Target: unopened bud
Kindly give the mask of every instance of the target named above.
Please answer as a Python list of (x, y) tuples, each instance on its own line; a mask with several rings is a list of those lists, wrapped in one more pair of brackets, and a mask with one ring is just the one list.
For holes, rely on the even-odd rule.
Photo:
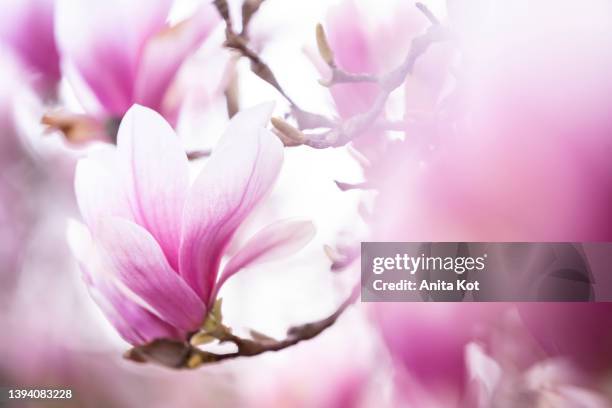
[(271, 122), (274, 127), (279, 133), (285, 145), (299, 145), (304, 143), (307, 137), (298, 129), (294, 127), (282, 119), (277, 117), (272, 117)]
[(324, 245), (323, 249), (326, 255), (332, 263), (342, 262), (346, 260), (346, 257), (338, 252), (337, 250), (329, 245)]
[(334, 55), (332, 50), (327, 39), (323, 26), (319, 23), (316, 27), (316, 36), (319, 53), (325, 62), (331, 67), (335, 67)]
[(46, 126), (48, 131), (59, 131), (63, 133), (67, 141), (77, 144), (94, 140), (107, 138), (107, 132), (103, 125), (91, 117), (81, 114), (75, 114), (63, 112), (48, 112), (41, 119), (41, 123)]

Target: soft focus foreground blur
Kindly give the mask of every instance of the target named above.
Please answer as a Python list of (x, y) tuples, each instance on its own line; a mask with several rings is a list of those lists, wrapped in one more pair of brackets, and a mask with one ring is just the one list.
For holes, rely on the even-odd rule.
[[(0, 6), (0, 323), (0, 387), (71, 388), (76, 397), (57, 406), (366, 407), (610, 406), (612, 363), (612, 309), (606, 304), (356, 304), (322, 335), (286, 350), (185, 371), (135, 364), (120, 357), (128, 347), (92, 301), (70, 248), (76, 244), (75, 221), (81, 221), (72, 186), (76, 160), (108, 146), (121, 115), (135, 100), (123, 101), (119, 108), (101, 103), (137, 83), (137, 74), (165, 79), (150, 85), (159, 111), (173, 124), (186, 151), (202, 151), (213, 148), (229, 122), (225, 89), (237, 89), (240, 109), (275, 100), (274, 116), (282, 117), (289, 111), (287, 102), (275, 89), (252, 73), (248, 62), (223, 48), (224, 25), (201, 14), (206, 4), (193, 0), (165, 1), (169, 13), (146, 19), (135, 10), (138, 1), (109, 2), (108, 13), (86, 15), (95, 22), (87, 36), (79, 37), (79, 11), (63, 0), (4, 0)], [(251, 329), (281, 339), (288, 327), (328, 316), (347, 295), (357, 278), (358, 260), (340, 272), (331, 272), (324, 246), (336, 249), (335, 262), (362, 240), (503, 241), (604, 241), (612, 239), (612, 138), (612, 79), (612, 10), (607, 1), (431, 1), (424, 3), (452, 31), (453, 41), (432, 46), (420, 59), (403, 85), (390, 95), (384, 114), (395, 130), (371, 129), (346, 147), (316, 150), (305, 146), (285, 148), (283, 167), (273, 191), (241, 227), (237, 238), (244, 240), (273, 220), (297, 216), (313, 220), (318, 235), (305, 249), (285, 260), (254, 266), (227, 283), (221, 292), (225, 322), (241, 334)], [(328, 89), (318, 83), (330, 73), (316, 50), (315, 26), (322, 23), (339, 67), (348, 71), (381, 75), (400, 64), (417, 36), (431, 24), (411, 1), (296, 1), (266, 0), (249, 24), (249, 42), (271, 68), (283, 89), (302, 108), (331, 117), (347, 118), (368, 110), (377, 95), (376, 84), (340, 84)], [(174, 49), (168, 70), (122, 71), (118, 66), (141, 58), (116, 53), (118, 32), (107, 38), (119, 15), (119, 30), (136, 33), (135, 44), (158, 40), (162, 55)], [(366, 182), (369, 189), (341, 191), (334, 181), (355, 184)], [(241, 1), (231, 1), (230, 10), (239, 30)], [(190, 162), (193, 176), (203, 168), (206, 158)], [(99, 78), (84, 77), (79, 65), (98, 71)], [(66, 38), (77, 38), (81, 48), (67, 50)], [(199, 21), (207, 28), (184, 32)], [(52, 121), (41, 125), (41, 118), (52, 113)], [(105, 109), (90, 110), (92, 100)], [(93, 142), (73, 143), (88, 135)]]

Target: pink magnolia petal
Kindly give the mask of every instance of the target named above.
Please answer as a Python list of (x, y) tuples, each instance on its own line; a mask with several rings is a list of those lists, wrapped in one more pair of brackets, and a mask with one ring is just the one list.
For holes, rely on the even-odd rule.
[(140, 62), (135, 87), (135, 101), (158, 111), (162, 112), (162, 104), (167, 91), (185, 59), (198, 48), (220, 21), (219, 14), (211, 3), (205, 3), (194, 16), (172, 27), (158, 33), (146, 44)]
[(126, 166), (124, 176), (128, 199), (136, 222), (149, 231), (160, 245), (170, 264), (174, 269), (178, 271), (178, 249), (180, 241), (180, 232), (183, 208), (189, 185), (189, 173), (187, 157), (177, 136), (168, 123), (155, 111), (135, 104), (126, 114), (119, 128), (117, 144), (122, 163)]
[(136, 295), (162, 319), (173, 326), (186, 331), (191, 331), (197, 329), (203, 320), (206, 308), (197, 296), (177, 274), (171, 268), (154, 238), (144, 229), (131, 222), (116, 218), (107, 218), (102, 222), (94, 239), (101, 244), (102, 258), (115, 275), (119, 282)]
[(87, 114), (100, 120), (108, 120), (107, 114), (103, 104), (100, 101), (83, 76), (83, 75), (77, 66), (70, 60), (65, 58), (62, 62), (62, 74), (67, 84), (69, 84), (75, 99)]
[(8, 46), (35, 74), (39, 83), (46, 88), (60, 80), (60, 72), (58, 51), (54, 39), (54, 0), (3, 0), (0, 5), (0, 13), (2, 20), (0, 27), (0, 42)]
[(94, 232), (101, 217), (115, 216), (125, 218), (129, 220), (133, 219), (131, 208), (121, 184), (116, 181), (121, 179), (117, 170), (118, 166), (117, 154), (114, 148), (110, 148), (91, 153), (89, 157), (81, 159), (77, 164), (75, 172), (75, 194), (80, 211), (86, 223)]
[(491, 403), (495, 395), (495, 389), (497, 388), (502, 377), (502, 369), (498, 363), (486, 353), (481, 345), (475, 342), (471, 342), (465, 346), (465, 360), (470, 382), (469, 384), (470, 390), (481, 404)]
[(298, 251), (311, 241), (314, 236), (316, 231), (312, 221), (296, 220), (283, 220), (272, 224), (263, 229), (253, 236), (230, 260), (225, 267), (223, 272), (217, 284), (216, 292), (225, 282), (228, 279), (240, 270), (246, 267), (287, 256)]
[(108, 115), (122, 116), (134, 101), (134, 86), (140, 54), (147, 39), (164, 28), (166, 18), (172, 4), (172, 0), (149, 1), (145, 0), (132, 0), (128, 1), (112, 0), (101, 1), (95, 0), (58, 0), (56, 12), (56, 40), (62, 57), (70, 64), (75, 66), (98, 99)]
[(128, 298), (116, 287), (108, 285), (100, 287), (89, 286), (89, 293), (100, 308), (106, 317), (115, 328), (124, 340), (134, 345), (141, 345), (160, 338), (182, 340), (184, 339), (184, 335), (176, 329), (133, 301)]
[[(340, 67), (351, 72), (378, 72), (377, 62), (372, 57), (368, 42), (367, 33), (363, 28), (364, 19), (362, 12), (354, 1), (344, 1), (332, 8), (327, 19), (326, 29), (329, 41), (334, 51), (335, 58)], [(349, 117), (365, 111), (372, 104), (377, 92), (376, 85), (369, 83), (361, 83), (357, 84), (343, 84), (333, 87), (331, 91), (339, 113), (343, 117)]]
[(265, 104), (240, 112), (231, 121), (226, 132), (190, 191), (185, 206), (180, 253), (180, 273), (205, 302), (209, 300), (217, 275), (219, 265), (224, 249), (238, 227), (255, 206), (270, 189), (280, 170), (283, 154), (282, 144), (273, 134), (263, 128), (269, 119), (271, 113), (272, 105)]
[(103, 313), (109, 321), (126, 341), (134, 345), (143, 344), (158, 338), (170, 338), (180, 340), (184, 339), (184, 334), (127, 297), (112, 280), (110, 275), (102, 266), (99, 255), (93, 244), (91, 235), (85, 226), (77, 222), (69, 221), (68, 228), (68, 242), (83, 274), (83, 278), (90, 294)]
[[(247, 147), (252, 147), (258, 145), (257, 139), (254, 134), (256, 130), (266, 127), (271, 117), (274, 106), (274, 102), (269, 102), (257, 105), (239, 112), (232, 119), (229, 123), (223, 135), (215, 147), (216, 156), (219, 158), (215, 160), (222, 160), (233, 153), (229, 152), (237, 149), (248, 155)], [(244, 148), (238, 147), (243, 145)]]
[(549, 402), (554, 407), (557, 403), (559, 408), (573, 408), (577, 407), (594, 408), (605, 408), (610, 406), (610, 400), (604, 395), (592, 390), (573, 385), (565, 385), (557, 388), (556, 391), (556, 395), (549, 396), (550, 400), (547, 399), (545, 402)]

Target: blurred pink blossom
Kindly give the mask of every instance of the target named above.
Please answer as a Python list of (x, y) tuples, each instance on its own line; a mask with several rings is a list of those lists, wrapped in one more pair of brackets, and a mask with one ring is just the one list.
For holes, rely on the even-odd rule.
[(582, 369), (595, 374), (605, 374), (609, 372), (612, 361), (612, 350), (610, 346), (612, 339), (612, 308), (609, 303), (547, 303), (539, 304), (531, 303), (519, 304), (518, 308), (525, 323), (547, 353), (552, 356), (559, 356), (567, 358)]
[[(504, 240), (609, 241), (612, 236), (612, 214), (609, 209), (612, 195), (612, 166), (609, 158), (612, 153), (610, 108), (612, 84), (609, 73), (612, 68), (611, 35), (611, 6), (608, 2), (592, 1), (579, 3), (546, 1), (537, 6), (522, 1), (505, 8), (476, 8), (471, 11), (456, 6), (454, 15), (469, 25), (484, 12), (500, 21), (499, 28), (491, 28), (499, 51), (494, 51), (492, 42), (479, 40), (467, 30), (463, 41), (467, 46), (487, 50), (469, 63), (474, 68), (470, 75), (482, 78), (481, 85), (470, 98), (478, 102), (479, 118), (475, 136), (465, 147), (474, 153), (460, 153), (470, 162), (469, 155), (479, 154), (478, 165), (491, 169), (474, 177), (481, 189), (470, 188), (471, 192), (464, 195), (466, 207), (479, 200), (480, 206), (489, 208), (478, 216), (472, 213), (468, 219), (474, 232), (479, 231), (482, 238)], [(519, 304), (521, 316), (533, 334), (549, 355), (565, 357), (589, 372), (599, 373), (609, 369), (612, 358), (609, 345), (612, 338), (612, 308), (609, 304), (547, 303), (549, 304)], [(554, 19), (542, 27), (539, 18), (556, 10)], [(512, 19), (514, 25), (519, 20), (523, 29), (511, 35), (508, 22)], [(485, 139), (484, 132), (495, 134), (499, 141), (494, 145)], [(464, 171), (476, 174), (469, 164)], [(458, 183), (456, 191), (468, 191)], [(499, 54), (507, 56), (502, 65)], [(457, 171), (451, 162), (448, 171)]]
[(559, 359), (552, 359), (540, 361), (524, 370), (516, 371), (507, 369), (504, 364), (498, 361), (486, 353), (480, 344), (472, 343), (466, 349), (466, 362), (471, 382), (472, 396), (468, 406), (487, 408), (493, 406), (503, 408), (508, 408), (520, 406), (524, 407), (593, 408), (604, 408), (609, 406), (610, 401), (603, 393), (589, 387), (582, 374), (566, 361)]
[(32, 161), (21, 142), (15, 117), (16, 103), (16, 98), (26, 87), (26, 80), (21, 70), (22, 66), (12, 55), (0, 48), (0, 56), (3, 62), (0, 66), (0, 290), (3, 295), (1, 304), (9, 298), (6, 294), (13, 289), (13, 285), (18, 279), (19, 266), (33, 221), (32, 206), (29, 200), (30, 190), (34, 185), (37, 172), (31, 168)]
[(167, 103), (166, 96), (180, 67), (188, 56), (198, 49), (220, 21), (220, 16), (211, 4), (206, 3), (190, 18), (173, 26), (168, 26), (167, 19), (173, 0), (163, 0), (154, 2), (139, 0), (124, 1), (58, 0), (56, 17), (56, 36), (63, 63), (66, 68), (66, 75), (81, 102), (89, 113), (104, 118), (120, 118), (135, 103), (143, 105), (162, 113), (169, 121), (174, 121), (177, 107)]
[[(52, 389), (66, 389), (72, 391), (72, 398), (62, 403), (62, 407), (93, 407), (97, 406), (131, 408), (148, 407), (152, 408), (177, 407), (229, 407), (236, 406), (234, 386), (214, 369), (207, 371), (171, 371), (149, 366), (145, 368), (135, 367), (124, 360), (111, 348), (101, 348), (93, 339), (104, 338), (104, 332), (87, 327), (91, 339), (78, 339), (80, 346), (75, 347), (75, 333), (66, 330), (55, 333), (57, 326), (76, 319), (92, 318), (92, 314), (84, 313), (88, 306), (73, 300), (70, 304), (72, 311), (62, 311), (54, 310), (44, 316), (32, 312), (32, 301), (25, 313), (29, 320), (25, 325), (23, 319), (0, 317), (3, 326), (6, 330), (0, 355), (0, 373), (4, 384), (13, 384), (25, 388)], [(54, 303), (62, 303), (59, 299), (74, 296), (71, 292), (62, 292), (62, 288), (56, 288)], [(30, 401), (11, 406), (27, 408), (41, 406), (40, 402)], [(45, 306), (34, 303), (36, 307)]]
[[(335, 61), (339, 68), (352, 73), (384, 74), (400, 64), (410, 49), (411, 40), (427, 26), (427, 20), (416, 8), (413, 1), (392, 1), (387, 4), (387, 13), (382, 15), (369, 13), (354, 0), (343, 0), (340, 4), (330, 9), (325, 22), (325, 28), (329, 43), (334, 53)], [(379, 91), (379, 85), (371, 83), (342, 83), (331, 87), (330, 91), (339, 114), (344, 119), (364, 112), (370, 109)], [(354, 141), (354, 146), (369, 159), (380, 156), (385, 139), (385, 132), (376, 129), (372, 129)], [(329, 75), (329, 68), (321, 66), (320, 70), (325, 77)]]
[[(455, 4), (450, 15), (461, 56), (452, 93), (456, 104), (452, 115), (444, 115), (436, 108), (438, 118), (422, 132), (407, 132), (405, 140), (389, 153), (386, 173), (377, 180), (381, 189), (374, 213), (374, 239), (404, 241), (608, 241), (612, 238), (612, 213), (609, 206), (612, 193), (612, 122), (609, 108), (612, 104), (612, 61), (610, 4), (598, 1), (581, 2), (489, 2), (489, 9), (477, 2)], [(587, 366), (610, 366), (609, 340), (612, 332), (611, 307), (607, 304), (524, 304), (518, 309), (532, 332), (552, 355), (562, 355)], [(412, 313), (413, 305), (404, 305), (405, 321), (395, 326), (398, 338), (418, 319), (426, 318), (428, 312)], [(452, 305), (458, 315), (467, 316), (490, 305)], [(451, 339), (456, 330), (439, 328)], [(423, 333), (422, 341), (427, 341), (431, 335)]]
[(390, 351), (394, 364), (401, 373), (396, 384), (407, 397), (417, 389), (424, 389), (426, 393), (440, 393), (451, 400), (459, 398), (465, 387), (465, 379), (464, 348), (473, 339), (487, 339), (490, 328), (503, 313), (504, 306), (495, 304), (460, 304), (427, 302), (425, 303), (382, 303), (372, 306), (372, 315), (382, 335), (383, 341)]
[(34, 84), (44, 92), (51, 92), (60, 79), (60, 62), (54, 36), (54, 6), (55, 0), (5, 0), (0, 5), (0, 16), (2, 16), (2, 23), (0, 27), (0, 43), (10, 49), (32, 75)]
[[(384, 15), (371, 15), (354, 0), (343, 0), (340, 4), (330, 9), (326, 19), (325, 29), (338, 66), (349, 72), (358, 73), (383, 74), (400, 64), (410, 48), (411, 39), (422, 31), (427, 25), (426, 19), (414, 6), (415, 1), (403, 2), (395, 1), (388, 5), (388, 13)], [(344, 83), (332, 87), (331, 92), (340, 115), (345, 118), (366, 111), (371, 107), (378, 90), (377, 84), (357, 83)]]
[[(379, 233), (387, 239), (406, 237), (419, 240), (577, 241), (584, 240), (608, 240), (612, 235), (612, 213), (608, 210), (612, 194), (612, 165), (608, 158), (612, 152), (610, 107), (612, 83), (608, 74), (612, 66), (610, 40), (610, 6), (597, 1), (580, 4), (569, 2), (544, 2), (540, 5), (522, 1), (509, 3), (491, 2), (491, 12), (482, 20), (475, 19), (469, 27), (477, 34), (461, 32), (458, 43), (462, 56), (455, 91), (459, 100), (458, 115), (439, 124), (438, 130), (426, 134), (408, 133), (405, 142), (390, 159), (391, 164), (381, 190)], [(541, 15), (560, 9), (549, 24), (541, 24)], [(469, 7), (464, 4), (459, 10), (471, 16)]]
[(237, 114), (193, 185), (189, 185), (188, 161), (179, 141), (168, 123), (152, 110), (139, 106), (132, 107), (124, 118), (119, 129), (117, 149), (100, 152), (78, 162), (75, 181), (76, 196), (84, 219), (92, 235), (94, 247), (85, 249), (77, 255), (92, 295), (125, 340), (133, 344), (141, 344), (156, 338), (184, 339), (186, 334), (198, 329), (215, 299), (219, 287), (231, 276), (246, 266), (295, 251), (312, 238), (314, 230), (310, 222), (294, 220), (279, 222), (261, 230), (232, 257), (221, 271), (221, 262), (227, 246), (239, 226), (271, 188), (280, 170), (283, 156), (282, 144), (275, 136), (264, 128), (271, 114), (272, 105), (261, 105)]
[[(244, 406), (251, 408), (287, 407), (304, 408), (316, 407), (321, 408), (358, 408), (368, 406), (365, 402), (370, 384), (372, 371), (365, 368), (361, 361), (338, 361), (338, 355), (326, 356), (309, 349), (310, 355), (307, 361), (302, 361), (294, 356), (292, 360), (292, 367), (299, 366), (299, 370), (288, 368), (281, 369), (277, 381), (258, 384), (257, 390), (245, 398)], [(380, 406), (386, 406), (377, 394), (376, 399)], [(313, 357), (320, 363), (312, 365)]]

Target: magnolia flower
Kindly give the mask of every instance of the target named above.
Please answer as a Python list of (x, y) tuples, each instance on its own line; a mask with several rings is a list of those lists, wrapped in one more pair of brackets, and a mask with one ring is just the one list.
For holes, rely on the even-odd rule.
[(60, 80), (60, 66), (58, 53), (54, 37), (54, 0), (5, 0), (0, 5), (0, 14), (2, 21), (0, 28), (0, 43), (12, 51), (25, 67), (33, 76), (34, 83), (43, 91), (49, 91)]
[(382, 338), (390, 353), (394, 363), (401, 373), (397, 380), (398, 386), (405, 398), (410, 398), (420, 390), (427, 394), (442, 395), (446, 398), (457, 399), (465, 388), (465, 375), (464, 350), (466, 345), (475, 339), (483, 339), (487, 337), (489, 327), (503, 314), (504, 306), (500, 304), (489, 304), (463, 303), (465, 304), (427, 302), (423, 303), (376, 303), (371, 309), (373, 319), (382, 334)]
[(471, 381), (471, 400), (467, 406), (487, 408), (492, 406), (502, 408), (507, 408), (519, 406), (525, 407), (594, 408), (602, 408), (610, 406), (610, 401), (606, 396), (595, 390), (585, 387), (585, 378), (573, 367), (566, 361), (559, 359), (553, 359), (540, 361), (521, 371), (508, 370), (503, 363), (488, 355), (478, 343), (471, 343), (466, 348), (466, 363)]
[(308, 241), (314, 233), (312, 223), (303, 221), (282, 221), (264, 228), (249, 241), (221, 268), (221, 263), (227, 247), (237, 229), (272, 186), (280, 170), (283, 156), (282, 143), (264, 127), (271, 115), (271, 105), (261, 105), (236, 115), (199, 176), (190, 187), (187, 158), (175, 133), (160, 115), (149, 109), (136, 105), (129, 110), (120, 125), (116, 150), (105, 151), (80, 161), (77, 166), (75, 181), (76, 196), (81, 212), (91, 234), (94, 245), (77, 255), (92, 296), (125, 340), (137, 345), (159, 338), (183, 339), (200, 327), (220, 288), (226, 280), (245, 267), (297, 250)]
[[(180, 98), (173, 97), (170, 91), (175, 77), (188, 56), (201, 46), (220, 20), (218, 13), (211, 4), (206, 3), (190, 18), (176, 25), (168, 26), (167, 19), (173, 0), (164, 0), (152, 2), (143, 0), (118, 1), (72, 0), (58, 0), (56, 15), (56, 37), (65, 73), (77, 97), (90, 117), (73, 117), (73, 121), (87, 128), (88, 134), (96, 129), (96, 122), (92, 123), (92, 117), (98, 122), (97, 131), (104, 131), (110, 120), (118, 121), (134, 103), (141, 104), (162, 113), (172, 123), (176, 118)], [(56, 119), (52, 116), (46, 119), (48, 124), (65, 129), (67, 117)]]

